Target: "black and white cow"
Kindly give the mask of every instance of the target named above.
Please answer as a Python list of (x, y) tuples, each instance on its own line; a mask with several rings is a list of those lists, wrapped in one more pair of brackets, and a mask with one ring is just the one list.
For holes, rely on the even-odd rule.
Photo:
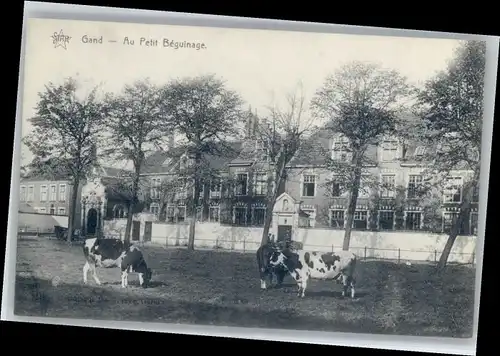
[(281, 285), (287, 272), (285, 268), (281, 266), (271, 266), (270, 261), (271, 256), (275, 251), (279, 251), (279, 248), (271, 241), (266, 244), (259, 247), (256, 253), (257, 257), (257, 262), (259, 270), (260, 278), (260, 285), (261, 289), (267, 289), (266, 279), (269, 279), (269, 285), (272, 285), (273, 277), (275, 274), (277, 281), (277, 286)]
[(142, 252), (135, 246), (129, 242), (118, 239), (100, 239), (93, 238), (85, 240), (83, 250), (86, 262), (83, 268), (83, 280), (86, 285), (87, 281), (87, 276), (90, 269), (97, 285), (101, 284), (96, 272), (96, 267), (113, 268), (118, 266), (121, 270), (121, 285), (124, 289), (128, 284), (128, 273), (137, 273), (139, 277), (139, 282), (142, 287), (146, 288), (151, 279), (152, 271), (147, 265)]
[(298, 287), (298, 297), (304, 297), (309, 279), (335, 280), (342, 276), (343, 288), (342, 296), (345, 296), (349, 287), (351, 288), (351, 298), (355, 298), (355, 291), (354, 287), (355, 283), (354, 275), (357, 258), (355, 254), (347, 251), (330, 252), (326, 253), (316, 252), (302, 250), (294, 251), (289, 249), (285, 249), (281, 251), (275, 250), (271, 255), (269, 263), (273, 266), (284, 266), (297, 283)]

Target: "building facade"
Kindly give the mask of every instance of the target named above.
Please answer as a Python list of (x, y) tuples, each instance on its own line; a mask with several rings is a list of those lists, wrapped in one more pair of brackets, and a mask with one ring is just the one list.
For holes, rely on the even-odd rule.
[(41, 214), (58, 215), (67, 216), (69, 212), (69, 207), (73, 189), (70, 180), (50, 180), (40, 177), (32, 177), (28, 178), (22, 178), (20, 182), (20, 193), (19, 200), (21, 203), (25, 203), (32, 207), (35, 211)]
[[(109, 206), (114, 207), (119, 212), (114, 216), (119, 217), (121, 211), (122, 217), (124, 214), (123, 204), (121, 200), (111, 193), (107, 194), (106, 187), (120, 180), (124, 175), (123, 170), (110, 167), (100, 167), (94, 171), (92, 179), (82, 181), (77, 192), (77, 204), (75, 208), (75, 228), (87, 233), (94, 234), (102, 225), (102, 221), (106, 216), (112, 217), (115, 212), (107, 210)], [(49, 180), (43, 177), (27, 177), (20, 180), (20, 193), (19, 200), (21, 204), (26, 204), (39, 214), (68, 216), (70, 210), (73, 187), (69, 179)], [(122, 210), (114, 204), (118, 200)]]
[[(338, 177), (341, 173), (325, 166), (325, 154), (333, 160), (346, 163), (351, 159), (348, 140), (327, 130), (320, 130), (309, 138), (310, 143), (299, 150), (287, 167), (287, 178), (281, 186), (276, 187), (272, 184), (274, 171), (267, 155), (266, 146), (256, 135), (257, 117), (250, 114), (247, 126), (246, 138), (240, 142), (233, 142), (231, 153), (225, 157), (211, 156), (204, 157), (204, 161), (211, 163), (205, 168), (211, 175), (204, 178), (200, 193), (197, 220), (237, 226), (264, 226), (268, 200), (276, 188), (278, 197), (274, 207), (271, 232), (281, 238), (287, 234), (292, 236), (295, 228), (345, 229), (350, 194)], [(463, 200), (463, 184), (470, 172), (458, 169), (449, 175), (443, 190), (435, 188), (432, 194), (421, 194), (427, 179), (423, 176), (425, 165), (421, 162), (428, 149), (436, 149), (416, 143), (403, 142), (393, 137), (384, 137), (381, 141), (369, 147), (365, 153), (361, 184), (354, 214), (353, 229), (363, 231), (407, 231), (448, 232)], [(170, 147), (165, 151), (158, 151), (147, 158), (141, 177), (141, 184), (146, 210), (154, 215), (156, 220), (173, 224), (187, 223), (189, 211), (189, 202), (194, 193), (192, 174), (189, 170), (192, 160), (186, 147)], [(475, 235), (477, 231), (479, 187), (475, 188), (469, 217), (460, 230), (460, 235)]]

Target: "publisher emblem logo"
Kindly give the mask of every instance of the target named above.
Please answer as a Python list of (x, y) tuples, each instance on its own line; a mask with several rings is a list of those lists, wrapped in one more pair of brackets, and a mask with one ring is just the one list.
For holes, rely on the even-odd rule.
[(65, 35), (62, 29), (58, 32), (54, 32), (54, 33), (51, 37), (53, 41), (54, 48), (56, 48), (60, 47), (65, 49), (66, 50), (71, 38), (71, 36)]

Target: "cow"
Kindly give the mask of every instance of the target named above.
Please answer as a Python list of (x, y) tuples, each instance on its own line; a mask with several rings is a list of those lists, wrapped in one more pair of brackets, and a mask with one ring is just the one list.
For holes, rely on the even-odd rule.
[(128, 287), (128, 273), (137, 273), (139, 277), (139, 282), (142, 287), (146, 288), (150, 281), (152, 276), (152, 270), (148, 267), (143, 255), (139, 248), (127, 241), (123, 241), (119, 239), (103, 239), (91, 238), (86, 240), (83, 246), (83, 250), (86, 262), (83, 268), (83, 281), (87, 285), (87, 276), (90, 269), (97, 285), (101, 284), (96, 272), (96, 267), (113, 268), (118, 266), (121, 270), (121, 284), (122, 288)]
[(269, 278), (269, 285), (272, 285), (273, 277), (275, 274), (277, 281), (277, 286), (281, 286), (285, 276), (287, 274), (287, 270), (281, 266), (274, 266), (270, 265), (270, 258), (274, 251), (279, 251), (279, 248), (275, 245), (272, 240), (266, 244), (259, 247), (256, 253), (257, 257), (257, 262), (259, 270), (260, 278), (260, 285), (261, 289), (267, 289), (266, 279)]
[(325, 253), (301, 250), (295, 251), (288, 249), (282, 250), (273, 250), (269, 260), (269, 264), (274, 267), (283, 266), (294, 279), (297, 283), (298, 289), (298, 296), (304, 298), (307, 285), (309, 279), (336, 280), (342, 276), (343, 289), (342, 294), (344, 298), (350, 286), (351, 292), (351, 298), (355, 298), (355, 282), (354, 275), (357, 258), (355, 254), (347, 251), (330, 252)]

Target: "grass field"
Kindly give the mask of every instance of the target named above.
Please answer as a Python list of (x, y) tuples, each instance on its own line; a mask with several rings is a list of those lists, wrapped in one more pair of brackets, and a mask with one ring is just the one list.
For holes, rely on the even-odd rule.
[(296, 286), (288, 276), (282, 288), (260, 291), (256, 255), (215, 251), (188, 251), (184, 249), (166, 249), (155, 246), (146, 246), (142, 248), (154, 273), (151, 288), (145, 289), (139, 288), (136, 275), (130, 275), (128, 289), (121, 289), (119, 269), (97, 269), (103, 285), (97, 287), (89, 274), (89, 286), (82, 283), (82, 269), (84, 262), (81, 246), (68, 246), (64, 243), (43, 238), (21, 238), (18, 244), (15, 315), (24, 315), (94, 319), (142, 321), (316, 330), (348, 332), (381, 333), (435, 336), (468, 337), (472, 335), (474, 271), (470, 266), (450, 266), (442, 277), (432, 276), (432, 266), (419, 264), (410, 266), (380, 261), (360, 262), (357, 267), (357, 299), (340, 299), (341, 285), (326, 281), (311, 281), (304, 299), (296, 297)]

